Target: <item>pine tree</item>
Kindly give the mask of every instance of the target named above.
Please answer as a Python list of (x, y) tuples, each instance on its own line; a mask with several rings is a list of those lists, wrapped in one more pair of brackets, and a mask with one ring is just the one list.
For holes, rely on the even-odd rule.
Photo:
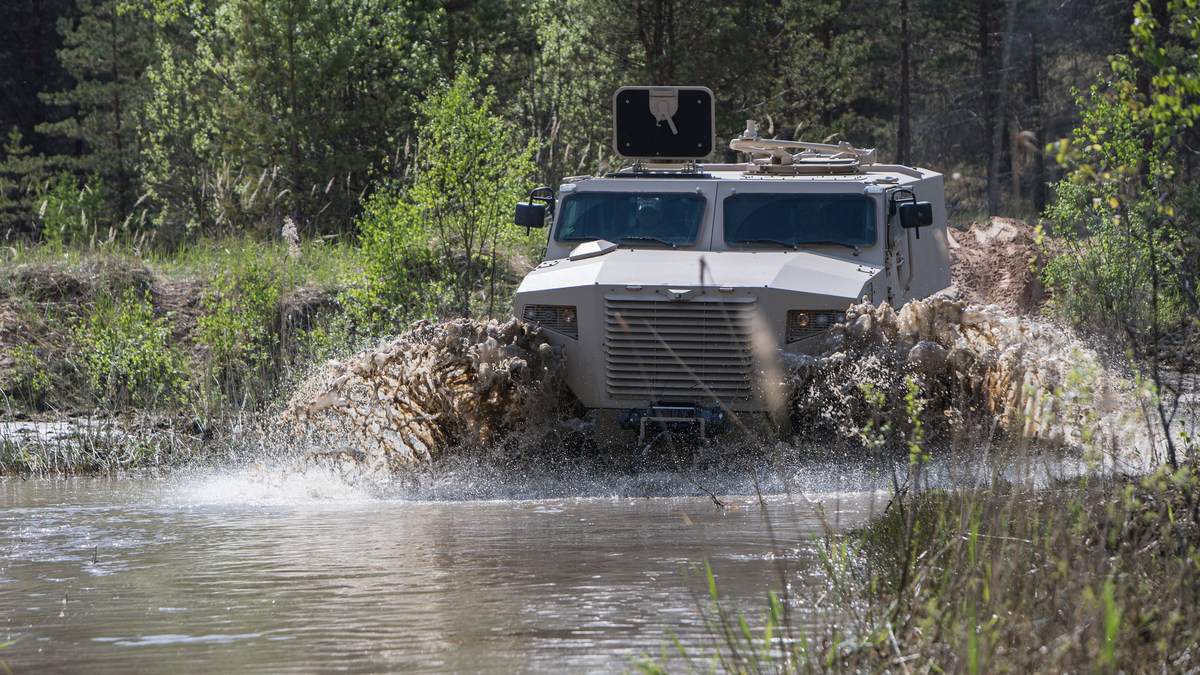
[(55, 27), (61, 17), (71, 16), (76, 8), (73, 0), (7, 0), (0, 4), (0, 92), (0, 134), (6, 134), (15, 126), (25, 142), (29, 142), (32, 152), (42, 154), (54, 151), (45, 140), (35, 136), (36, 124), (47, 119), (47, 109), (37, 94), (47, 91), (63, 89), (70, 84), (70, 78), (58, 61), (57, 51), (62, 47), (62, 37)]
[(144, 99), (149, 93), (141, 76), (152, 61), (153, 24), (118, 0), (78, 0), (80, 15), (78, 21), (63, 19), (58, 22), (65, 46), (59, 52), (59, 61), (74, 80), (73, 86), (64, 90), (44, 95), (43, 99), (67, 115), (64, 120), (39, 124), (37, 132), (75, 142), (75, 152), (70, 156), (59, 158), (66, 167), (82, 175), (97, 174), (113, 196), (112, 215), (119, 217), (128, 213), (138, 199), (140, 184), (137, 167), (140, 151), (138, 130), (142, 123), (141, 112)]
[(48, 177), (45, 156), (32, 154), (32, 146), (23, 144), (23, 136), (15, 125), (10, 131), (7, 141), (3, 146), (3, 154), (0, 163), (0, 236), (7, 240), (14, 234), (31, 233), (35, 228), (34, 218), (39, 202), (38, 195)]

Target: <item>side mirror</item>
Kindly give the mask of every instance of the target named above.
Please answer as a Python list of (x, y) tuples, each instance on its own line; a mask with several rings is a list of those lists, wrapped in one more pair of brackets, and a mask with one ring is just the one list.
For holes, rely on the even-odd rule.
[[(912, 190), (905, 188), (900, 188), (891, 193), (890, 200), (889, 215), (898, 215), (901, 227), (909, 229), (933, 225), (933, 210), (931, 202), (918, 202)], [(920, 239), (920, 232), (918, 228), (916, 237)]]
[(901, 226), (905, 228), (914, 228), (933, 225), (933, 213), (932, 204), (928, 202), (912, 202), (899, 205), (898, 210)]
[(554, 193), (550, 187), (538, 187), (531, 191), (527, 201), (517, 203), (514, 215), (514, 222), (517, 226), (524, 227), (528, 230), (532, 228), (541, 228), (545, 226), (546, 214), (553, 213)]
[(545, 226), (545, 220), (547, 213), (547, 208), (546, 204), (542, 203), (518, 202), (514, 214), (514, 223), (518, 226), (529, 228), (541, 228)]

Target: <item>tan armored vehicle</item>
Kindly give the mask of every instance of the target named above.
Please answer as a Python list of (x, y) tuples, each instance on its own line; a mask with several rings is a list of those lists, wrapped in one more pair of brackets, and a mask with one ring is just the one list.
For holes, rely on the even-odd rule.
[(942, 175), (928, 170), (876, 163), (875, 151), (834, 145), (761, 139), (753, 121), (728, 145), (751, 159), (741, 164), (704, 163), (715, 142), (712, 92), (703, 88), (621, 88), (614, 97), (614, 150), (634, 163), (616, 174), (567, 178), (556, 194), (549, 188), (538, 188), (516, 210), (517, 225), (541, 228), (552, 215), (544, 261), (524, 279), (515, 296), (515, 316), (540, 326), (549, 341), (564, 348), (568, 386), (586, 407), (618, 411), (622, 426), (644, 430), (647, 423), (697, 427), (703, 434), (718, 431), (732, 413), (770, 412), (762, 383), (770, 354), (811, 351), (851, 304), (866, 299), (895, 306), (943, 290), (950, 282)]

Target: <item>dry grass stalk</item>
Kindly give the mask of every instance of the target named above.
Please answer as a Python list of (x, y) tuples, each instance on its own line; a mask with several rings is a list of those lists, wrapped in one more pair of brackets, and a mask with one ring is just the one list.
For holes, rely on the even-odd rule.
[(281, 232), (283, 238), (287, 244), (289, 258), (295, 261), (299, 261), (303, 255), (299, 244), (300, 241), (296, 225), (291, 216), (285, 216), (283, 226)]

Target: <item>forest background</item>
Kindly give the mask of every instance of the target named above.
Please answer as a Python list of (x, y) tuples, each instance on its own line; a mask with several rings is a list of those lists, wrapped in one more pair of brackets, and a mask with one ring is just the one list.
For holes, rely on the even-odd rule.
[(507, 225), (513, 203), (531, 187), (617, 167), (610, 141), (610, 96), (622, 84), (691, 84), (709, 86), (716, 96), (718, 148), (753, 118), (769, 136), (876, 147), (884, 161), (931, 167), (946, 174), (950, 221), (959, 227), (999, 214), (1044, 222), (1055, 308), (1086, 330), (1126, 336), (1140, 356), (1156, 356), (1195, 332), (1198, 237), (1193, 173), (1198, 80), (1196, 2), (1181, 0), (569, 0), (13, 0), (0, 6), (0, 127), (7, 134), (0, 157), (0, 240), (8, 263), (0, 281), (0, 382), (7, 400), (38, 410), (132, 403), (136, 407), (217, 406), (257, 399), (298, 366), (366, 337), (398, 331), (416, 318), (507, 315), (513, 283), (538, 255), (544, 234), (522, 235)]
[[(1040, 152), (1044, 143), (1068, 136), (1081, 117), (1073, 94), (1108, 72), (1108, 58), (1131, 42), (1132, 3), (1034, 0), (751, 0), (717, 3), (694, 0), (450, 0), (16, 0), (0, 8), (3, 37), (0, 124), (9, 136), (5, 151), (2, 235), (35, 235), (48, 226), (40, 206), (47, 181), (89, 186), (97, 195), (100, 224), (163, 241), (280, 229), (284, 216), (292, 217), (302, 236), (354, 235), (364, 198), (385, 183), (410, 178), (421, 133), (420, 103), (460, 72), (472, 73), (494, 95), (495, 113), (535, 145), (534, 181), (554, 186), (564, 176), (612, 167), (609, 112), (612, 92), (626, 84), (694, 84), (708, 86), (717, 94), (718, 132), (726, 140), (752, 118), (780, 139), (840, 139), (879, 149), (885, 160), (934, 167), (952, 177), (952, 213), (961, 221), (985, 214), (1038, 215), (1047, 206), (1046, 185), (1056, 176)], [(243, 193), (265, 173), (272, 183), (268, 198), (249, 201)]]

